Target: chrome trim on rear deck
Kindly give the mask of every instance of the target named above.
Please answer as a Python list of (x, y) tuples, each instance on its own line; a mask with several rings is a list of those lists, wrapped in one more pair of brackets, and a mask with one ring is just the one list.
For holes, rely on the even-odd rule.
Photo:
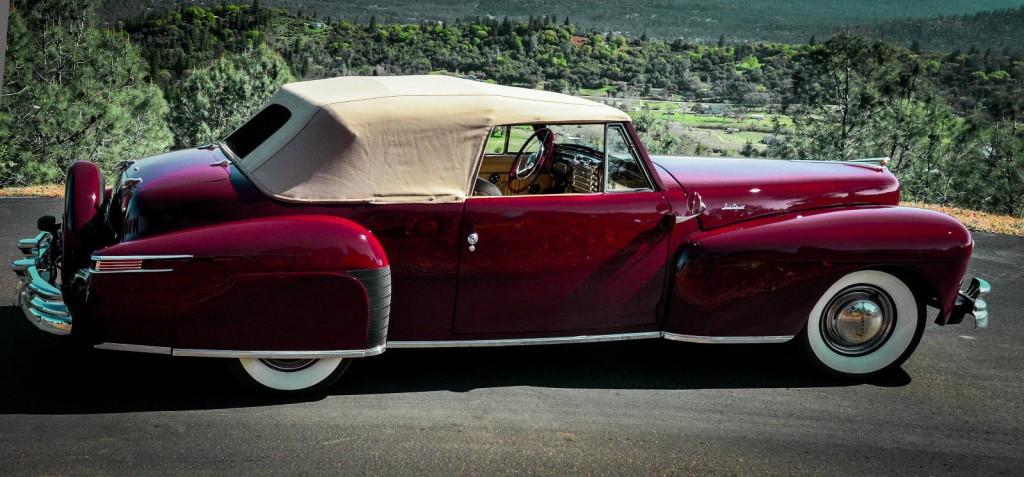
[(93, 261), (112, 260), (182, 260), (195, 258), (193, 255), (177, 254), (179, 255), (128, 255), (122, 256), (108, 255), (94, 255), (89, 258)]

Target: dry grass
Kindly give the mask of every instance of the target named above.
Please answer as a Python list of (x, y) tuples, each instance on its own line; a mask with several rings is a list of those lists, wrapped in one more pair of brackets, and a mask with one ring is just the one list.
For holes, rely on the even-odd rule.
[(941, 206), (915, 202), (903, 202), (901, 205), (932, 210), (944, 213), (957, 219), (971, 230), (994, 233), (1024, 236), (1024, 218), (1007, 215), (1001, 215), (953, 207)]
[[(914, 202), (904, 202), (900, 205), (928, 209), (944, 213), (957, 219), (971, 230), (994, 233), (1024, 236), (1024, 218), (1007, 215), (1001, 215), (965, 209)], [(63, 185), (39, 185), (33, 186), (6, 188), (0, 188), (0, 197), (37, 197), (58, 198), (63, 196), (64, 190)]]
[(64, 185), (42, 185), (6, 188), (0, 188), (0, 197), (39, 197), (56, 198), (63, 197), (64, 191)]

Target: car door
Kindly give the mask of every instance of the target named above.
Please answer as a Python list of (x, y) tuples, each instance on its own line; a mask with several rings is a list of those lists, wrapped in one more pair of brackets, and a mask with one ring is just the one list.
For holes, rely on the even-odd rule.
[[(630, 183), (606, 185), (604, 193), (518, 196), (514, 197), (471, 197), (465, 202), (462, 230), (454, 328), (456, 334), (513, 334), (618, 331), (656, 325), (665, 278), (669, 228), (665, 225), (669, 207), (663, 195), (654, 189), (638, 155), (621, 126), (608, 129), (608, 177), (614, 178), (625, 171), (614, 164), (615, 156), (637, 164), (626, 168), (646, 181), (642, 188)], [(616, 151), (612, 144), (619, 140), (627, 142)]]

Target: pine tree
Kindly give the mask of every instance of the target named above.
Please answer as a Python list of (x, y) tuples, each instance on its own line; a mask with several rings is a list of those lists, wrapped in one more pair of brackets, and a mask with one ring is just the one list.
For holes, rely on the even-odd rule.
[(124, 34), (96, 29), (93, 1), (76, 0), (15, 1), (11, 13), (3, 102), (0, 102), (0, 186), (61, 182), (68, 165), (77, 160), (90, 160), (108, 169), (122, 160), (138, 158), (167, 149), (171, 138), (165, 119), (167, 105), (159, 88), (147, 80), (148, 66)]
[(169, 90), (168, 97), (171, 105), (170, 124), (176, 146), (185, 147), (214, 142), (222, 139), (262, 107), (266, 102), (283, 84), (295, 80), (287, 64), (279, 55), (261, 46), (246, 54), (227, 54), (206, 67), (195, 69), (179, 83)]

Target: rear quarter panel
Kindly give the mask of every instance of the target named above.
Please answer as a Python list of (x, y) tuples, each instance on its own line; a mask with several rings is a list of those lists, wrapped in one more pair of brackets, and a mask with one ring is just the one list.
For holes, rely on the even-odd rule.
[(92, 276), (88, 316), (101, 324), (103, 341), (197, 349), (252, 350), (334, 350), (365, 349), (370, 328), (366, 290), (351, 272), (380, 269), (389, 265), (386, 255), (371, 232), (349, 220), (327, 216), (290, 216), (242, 220), (184, 230), (114, 245), (96, 253), (104, 256), (192, 254), (192, 258), (146, 263), (146, 267), (172, 268), (171, 272), (106, 274)]

